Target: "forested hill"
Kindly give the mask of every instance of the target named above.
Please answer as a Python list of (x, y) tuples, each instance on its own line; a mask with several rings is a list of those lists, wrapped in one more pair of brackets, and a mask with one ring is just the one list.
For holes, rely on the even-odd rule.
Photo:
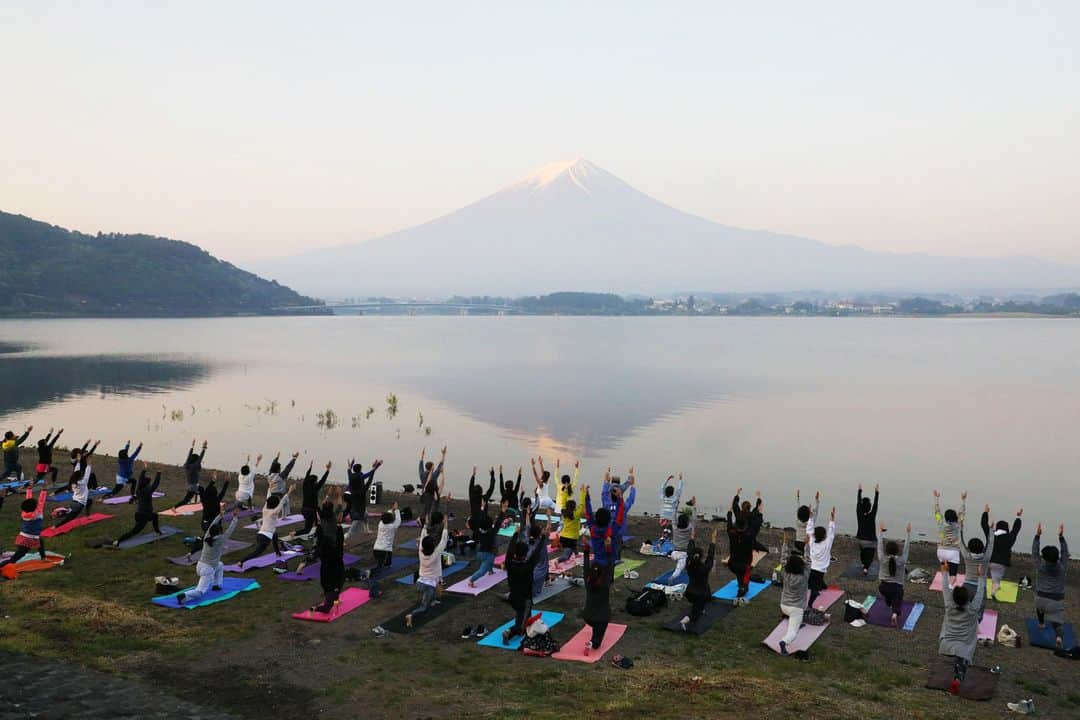
[(218, 259), (191, 243), (144, 235), (100, 234), (92, 236), (57, 227), (22, 216), (0, 212), (0, 316), (193, 316), (245, 314), (326, 313), (324, 308), (291, 311), (286, 308), (322, 305), (319, 301), (300, 295), (289, 288), (257, 276)]

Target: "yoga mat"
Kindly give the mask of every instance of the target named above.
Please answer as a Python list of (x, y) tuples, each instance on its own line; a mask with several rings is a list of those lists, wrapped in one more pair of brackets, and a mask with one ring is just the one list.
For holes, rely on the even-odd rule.
[[(808, 650), (817, 639), (822, 635), (829, 625), (807, 625), (801, 626), (794, 640), (786, 645), (789, 654), (802, 650)], [(779, 643), (787, 633), (788, 621), (785, 617), (763, 641), (764, 644), (779, 655), (780, 651)]]
[[(170, 563), (183, 566), (192, 566), (198, 563), (201, 556), (201, 550), (193, 553), (167, 558)], [(222, 551), (223, 555), (252, 546), (251, 542), (243, 542), (230, 537), (226, 542)]]
[[(712, 594), (714, 598), (723, 600), (734, 601), (737, 595), (738, 587), (737, 581), (733, 579), (727, 584)], [(747, 600), (751, 600), (771, 585), (771, 581), (766, 581), (763, 583), (758, 583), (751, 581), (746, 596)]]
[(177, 603), (176, 596), (183, 592), (190, 592), (197, 586), (192, 586), (173, 594), (155, 597), (150, 600), (153, 604), (172, 609), (192, 609), (209, 605), (230, 599), (242, 592), (257, 590), (260, 586), (255, 579), (224, 577), (221, 591), (209, 591), (196, 602), (181, 605)]
[(867, 576), (862, 573), (863, 568), (862, 563), (858, 561), (852, 563), (845, 569), (841, 575), (842, 578), (847, 578), (871, 580), (877, 580), (880, 568), (876, 560), (872, 563)]
[[(469, 560), (458, 560), (451, 565), (442, 569), (442, 577), (445, 578), (461, 571), (469, 565)], [(395, 580), (395, 582), (405, 585), (411, 585), (415, 584), (414, 574), (410, 573)]]
[(298, 551), (283, 551), (279, 557), (274, 551), (270, 552), (247, 561), (240, 567), (239, 563), (231, 564), (224, 567), (224, 572), (245, 572), (252, 569), (257, 569), (275, 565), (279, 561), (284, 561), (304, 554)]
[(500, 529), (497, 534), (503, 537), (512, 537), (517, 531), (518, 525), (515, 523), (511, 525)]
[[(685, 633), (696, 635), (702, 635), (718, 621), (722, 619), (735, 608), (732, 604), (720, 602), (710, 602), (706, 606), (702, 615), (696, 623), (688, 624)], [(681, 612), (675, 617), (661, 626), (665, 629), (681, 633), (684, 632), (679, 621), (688, 615), (688, 612)]]
[(583, 554), (574, 554), (563, 563), (559, 562), (557, 557), (549, 560), (549, 574), (560, 574), (565, 573), (574, 568), (583, 564)]
[[(942, 574), (939, 570), (935, 575), (935, 576), (929, 587), (931, 591), (941, 592), (943, 588), (943, 581)], [(965, 575), (961, 573), (955, 576), (953, 583), (954, 587), (964, 582)]]
[(868, 612), (876, 601), (876, 597), (872, 595), (868, 595), (864, 601), (862, 605), (864, 611)]
[[(117, 496), (106, 498), (101, 501), (103, 504), (112, 505), (124, 504), (129, 503), (134, 504), (130, 495), (122, 494)], [(161, 498), (165, 496), (165, 492), (154, 492), (152, 495), (153, 498)]]
[[(768, 554), (766, 551), (754, 550), (751, 567), (756, 567)], [(726, 566), (731, 556), (726, 556), (720, 563)]]
[[(73, 494), (70, 490), (53, 495), (47, 496), (47, 501), (58, 503), (73, 501)], [(112, 488), (99, 487), (88, 490), (88, 498), (95, 498), (110, 492)]]
[[(15, 563), (11, 564), (17, 573), (33, 572), (51, 569), (65, 563), (66, 557), (62, 554), (46, 551), (46, 560), (41, 560), (40, 555), (36, 551), (26, 555), (21, 559)], [(13, 552), (6, 552), (0, 555), (0, 560), (5, 560), (13, 556)]]
[[(998, 681), (999, 675), (991, 673), (989, 669), (975, 666), (969, 666), (960, 685), (960, 697), (971, 700), (989, 700), (994, 696)], [(936, 689), (948, 692), (954, 677), (954, 665), (953, 661), (943, 657), (936, 657), (931, 660), (926, 687), (930, 689)]]
[(199, 503), (194, 503), (159, 511), (159, 516), (173, 517), (176, 516), (189, 516), (201, 511), (203, 506)]
[(925, 608), (924, 603), (915, 603), (915, 604), (903, 625), (903, 630), (910, 632), (914, 631), (915, 627)]
[(397, 545), (397, 549), (417, 551), (419, 548), (419, 538), (413, 538)]
[(340, 595), (338, 601), (328, 613), (307, 610), (294, 613), (290, 615), (295, 619), (317, 622), (329, 623), (367, 603), (370, 599), (369, 590), (355, 587), (344, 590)]
[(443, 595), (438, 600), (438, 604), (431, 607), (425, 612), (414, 616), (412, 629), (405, 626), (405, 615), (414, 611), (414, 606), (382, 623), (381, 626), (389, 632), (400, 634), (411, 634), (444, 614), (452, 610), (465, 600), (456, 596)]
[(815, 602), (813, 608), (823, 612), (827, 610), (838, 600), (844, 595), (844, 590), (837, 586), (830, 585), (824, 590), (820, 592)]
[(614, 568), (614, 573), (616, 578), (622, 577), (623, 574), (633, 571), (644, 565), (646, 561), (642, 560), (629, 559), (620, 561)]
[[(318, 580), (320, 576), (321, 566), (321, 562), (315, 562), (307, 565), (301, 570), (283, 573), (278, 575), (279, 579), (290, 581), (311, 581)], [(360, 561), (361, 557), (345, 553), (343, 556), (344, 565), (347, 567)]]
[[(479, 646), (510, 650), (519, 650), (523, 641), (523, 635), (518, 635), (510, 639), (508, 644), (503, 644), (502, 633), (512, 628), (515, 620), (511, 619), (486, 635), (477, 642)], [(543, 611), (541, 620), (550, 628), (554, 627), (565, 618), (563, 613)]]
[(999, 589), (995, 596), (991, 595), (992, 585), (992, 580), (988, 578), (987, 582), (986, 597), (998, 602), (1011, 603), (1017, 603), (1019, 592), (1019, 586), (1017, 583), (1003, 580)]
[(537, 604), (545, 601), (572, 587), (570, 580), (565, 577), (560, 577), (549, 583), (544, 585), (540, 593), (534, 596), (533, 603)]
[[(876, 598), (874, 602), (866, 616), (866, 621), (871, 624), (883, 627), (892, 627), (891, 622), (892, 610), (883, 598)], [(903, 600), (901, 610), (898, 616), (898, 627), (910, 631), (914, 629), (914, 625), (922, 611), (922, 604), (907, 600)], [(920, 607), (913, 622), (911, 619), (916, 607)], [(911, 620), (911, 628), (906, 626)]]
[[(291, 514), (278, 521), (277, 528), (285, 527), (287, 526), (304, 522), (304, 518), (302, 514)], [(255, 530), (259, 529), (261, 522), (256, 522), (243, 526), (244, 529)]]
[[(1037, 618), (1028, 618), (1026, 622), (1029, 635), (1029, 643), (1033, 646), (1052, 650), (1057, 649), (1054, 630), (1048, 621), (1042, 630), (1039, 630)], [(1065, 623), (1062, 627), (1063, 649), (1068, 650), (1076, 646), (1076, 639), (1071, 623)]]
[(684, 570), (677, 578), (671, 579), (674, 569), (659, 576), (653, 580), (651, 584), (663, 585), (672, 586), (670, 585), (688, 584), (689, 579), (687, 574)]
[(54, 527), (45, 528), (41, 533), (41, 537), (46, 538), (54, 537), (60, 535), (65, 534), (77, 528), (113, 518), (114, 516), (101, 513), (94, 513), (88, 516), (83, 515), (69, 522), (58, 528)]
[(998, 615), (997, 611), (989, 610), (985, 610), (981, 621), (978, 628), (977, 635), (977, 640), (990, 640), (992, 643), (996, 638)]
[(567, 642), (563, 644), (560, 650), (552, 655), (551, 657), (557, 660), (576, 661), (588, 663), (596, 663), (622, 638), (627, 629), (626, 625), (611, 623), (607, 628), (600, 648), (590, 649), (588, 655), (584, 654), (586, 643), (591, 639), (592, 629), (587, 625), (583, 628)]
[(153, 532), (145, 533), (130, 538), (120, 543), (118, 549), (127, 549), (151, 543), (176, 534), (182, 532), (178, 527), (167, 526), (160, 526), (161, 534)]
[(477, 580), (475, 584), (475, 588), (469, 587), (467, 579), (462, 580), (447, 588), (447, 593), (455, 593), (476, 596), (500, 583), (507, 578), (507, 573), (503, 570), (494, 570), (493, 573), (484, 576)]

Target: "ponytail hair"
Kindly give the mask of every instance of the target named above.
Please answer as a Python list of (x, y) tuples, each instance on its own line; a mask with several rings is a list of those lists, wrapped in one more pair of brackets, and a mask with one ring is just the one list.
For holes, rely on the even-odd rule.
[(897, 571), (896, 562), (896, 556), (894, 555), (889, 557), (889, 574), (894, 577)]

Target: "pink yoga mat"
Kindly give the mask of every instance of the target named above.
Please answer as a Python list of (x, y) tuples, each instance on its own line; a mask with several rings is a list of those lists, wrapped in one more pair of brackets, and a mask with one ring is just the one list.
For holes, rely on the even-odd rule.
[(477, 596), (481, 593), (502, 582), (507, 577), (507, 573), (502, 570), (496, 570), (492, 573), (484, 576), (478, 579), (475, 584), (475, 588), (469, 587), (467, 579), (458, 582), (447, 588), (447, 592)]
[(367, 603), (370, 599), (369, 590), (360, 588), (349, 588), (341, 593), (338, 604), (333, 607), (329, 613), (323, 613), (307, 610), (294, 613), (291, 616), (295, 619), (329, 623)]
[[(131, 499), (129, 495), (118, 496), (112, 497), (101, 500), (102, 504), (112, 505), (123, 504), (131, 502)], [(153, 492), (153, 498), (160, 498), (165, 496), (165, 493), (161, 492)]]
[(987, 639), (992, 641), (996, 638), (998, 615), (997, 611), (989, 610), (985, 610), (977, 632), (977, 639)]
[(611, 623), (607, 629), (601, 647), (590, 650), (588, 655), (585, 654), (585, 647), (592, 635), (592, 629), (587, 625), (580, 630), (577, 634), (562, 646), (560, 650), (552, 655), (553, 659), (576, 661), (588, 663), (597, 663), (621, 638), (627, 629), (626, 625)]
[(41, 537), (47, 538), (68, 533), (74, 529), (112, 518), (112, 515), (100, 513), (94, 513), (88, 516), (81, 516), (58, 528), (54, 527), (45, 528), (41, 533)]
[(559, 563), (557, 558), (553, 559), (549, 562), (549, 572), (553, 574), (564, 573), (578, 566), (583, 564), (583, 555), (573, 555), (564, 563)]
[(844, 592), (839, 586), (830, 586), (820, 592), (817, 599), (814, 604), (814, 608), (820, 611), (824, 612), (839, 599), (843, 596)]
[(242, 569), (238, 563), (224, 566), (224, 572), (244, 572), (248, 570), (262, 568), (274, 565), (278, 561), (284, 561), (304, 554), (298, 551), (284, 551), (279, 557), (273, 551), (244, 562)]
[[(936, 573), (934, 580), (930, 583), (929, 590), (934, 591), (941, 592), (943, 588), (943, 581), (942, 574), (940, 571)], [(954, 577), (953, 584), (954, 587), (963, 583), (965, 578), (965, 574), (959, 574)]]
[[(807, 650), (823, 633), (827, 629), (828, 624), (818, 626), (805, 625), (800, 628), (794, 640), (786, 646), (789, 654), (801, 650)], [(784, 618), (763, 642), (768, 647), (776, 653), (780, 653), (779, 643), (787, 633), (788, 620)]]
[(202, 505), (198, 503), (195, 503), (165, 510), (158, 512), (159, 516), (185, 516), (192, 515), (202, 510)]
[[(304, 518), (302, 514), (294, 514), (287, 516), (278, 521), (277, 527), (282, 527), (303, 522)], [(253, 529), (255, 530), (259, 529), (261, 522), (256, 522), (243, 526), (244, 529)]]

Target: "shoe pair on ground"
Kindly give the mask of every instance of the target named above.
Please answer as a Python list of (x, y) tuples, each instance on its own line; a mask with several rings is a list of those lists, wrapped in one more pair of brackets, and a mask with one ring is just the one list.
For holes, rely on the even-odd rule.
[(461, 633), (461, 639), (469, 639), (473, 637), (482, 638), (487, 634), (486, 628), (482, 623), (474, 628), (471, 626), (466, 626)]

